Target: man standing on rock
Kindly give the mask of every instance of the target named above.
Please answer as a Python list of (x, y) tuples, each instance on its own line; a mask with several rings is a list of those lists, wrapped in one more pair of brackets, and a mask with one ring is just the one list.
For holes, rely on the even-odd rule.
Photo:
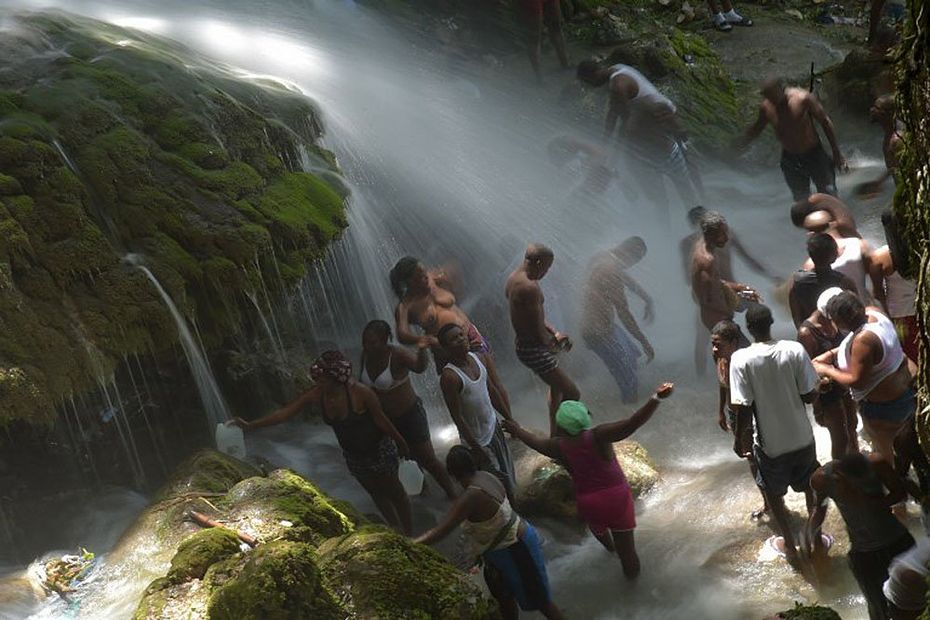
[(796, 491), (805, 493), (809, 515), (815, 508), (809, 478), (818, 468), (814, 438), (805, 405), (815, 401), (818, 396), (819, 378), (804, 347), (798, 341), (774, 340), (771, 335), (772, 316), (769, 308), (757, 303), (746, 311), (746, 325), (755, 342), (748, 347), (739, 349), (732, 354), (730, 365), (730, 404), (736, 415), (736, 422), (734, 450), (740, 458), (754, 459), (757, 466), (757, 484), (767, 497), (770, 509), (784, 539), (786, 559), (794, 566), (798, 566), (799, 558), (784, 497), (789, 485)]
[(857, 194), (866, 197), (871, 197), (878, 193), (887, 179), (894, 177), (899, 163), (899, 151), (903, 142), (903, 124), (895, 119), (895, 103), (893, 95), (887, 94), (879, 97), (875, 100), (870, 108), (870, 118), (872, 122), (881, 125), (883, 132), (883, 141), (882, 145), (886, 171), (875, 180), (860, 184), (856, 189)]
[(545, 321), (544, 296), (539, 282), (550, 269), (554, 260), (554, 252), (544, 245), (535, 243), (528, 246), (522, 263), (509, 277), (504, 288), (509, 304), (511, 322), (516, 334), (515, 347), (517, 357), (522, 363), (540, 377), (549, 386), (549, 402), (550, 434), (555, 434), (555, 413), (562, 400), (580, 400), (580, 390), (559, 366), (558, 352), (571, 349), (572, 343), (568, 337), (556, 330)]
[(621, 64), (605, 67), (592, 60), (585, 60), (578, 65), (577, 76), (582, 82), (595, 87), (607, 85), (609, 93), (609, 103), (605, 124), (605, 139), (610, 139), (616, 129), (617, 121), (623, 119), (621, 133), (631, 175), (638, 179), (643, 192), (654, 204), (667, 210), (667, 198), (663, 183), (655, 177), (657, 173), (666, 177), (674, 185), (687, 209), (697, 204), (696, 193), (703, 194), (703, 185), (696, 167), (688, 161), (685, 145), (687, 134), (678, 119), (676, 106), (641, 73), (633, 67)]
[[(759, 136), (768, 124), (772, 125), (776, 137), (782, 146), (781, 169), (795, 201), (800, 201), (810, 195), (810, 183), (814, 183), (818, 192), (836, 195), (835, 170), (848, 171), (848, 165), (839, 148), (832, 121), (817, 98), (810, 92), (801, 88), (787, 87), (783, 78), (768, 78), (761, 86), (762, 102), (755, 122), (736, 143), (738, 148), (742, 149)], [(815, 120), (820, 123), (832, 150), (832, 159), (824, 150), (814, 124)]]

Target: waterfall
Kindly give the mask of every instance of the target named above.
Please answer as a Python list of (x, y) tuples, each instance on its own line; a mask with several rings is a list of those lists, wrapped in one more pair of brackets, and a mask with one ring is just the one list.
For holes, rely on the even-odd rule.
[(176, 324), (184, 353), (197, 387), (204, 408), (207, 414), (211, 432), (215, 425), (228, 421), (231, 417), (226, 403), (208, 363), (205, 353), (193, 335), (186, 321), (179, 311), (171, 298), (151, 271), (139, 262), (139, 256), (129, 254), (124, 259), (142, 271), (152, 283), (167, 306)]

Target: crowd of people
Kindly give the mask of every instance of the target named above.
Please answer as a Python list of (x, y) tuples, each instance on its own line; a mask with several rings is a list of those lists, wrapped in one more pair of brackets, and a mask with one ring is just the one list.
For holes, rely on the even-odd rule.
[[(694, 205), (705, 191), (674, 104), (633, 67), (581, 62), (577, 78), (594, 87), (608, 86), (609, 98), (604, 137), (610, 138), (621, 120), (627, 175), (643, 184), (644, 194), (659, 212), (670, 213), (661, 180), (665, 177), (679, 194), (694, 232), (680, 242), (684, 271), (696, 308), (694, 359), (699, 376), (710, 361), (716, 366), (719, 391), (716, 425), (733, 435), (733, 451), (746, 462), (763, 501), (751, 518), (771, 517), (787, 561), (801, 571), (831, 543), (821, 529), (830, 498), (847, 524), (851, 545), (849, 563), (866, 599), (871, 619), (916, 617), (924, 607), (923, 585), (930, 544), (916, 543), (900, 520), (906, 493), (928, 506), (930, 468), (914, 434), (915, 398), (912, 369), (917, 354), (914, 285), (896, 270), (894, 245), (875, 249), (861, 237), (849, 209), (837, 198), (836, 171), (846, 167), (831, 120), (813, 94), (773, 78), (762, 83), (758, 121), (736, 142), (744, 146), (771, 124), (783, 149), (781, 168), (793, 202), (788, 220), (806, 232), (808, 258), (784, 285), (797, 340), (773, 338), (773, 314), (754, 285), (734, 280), (730, 248), (758, 275), (781, 286), (781, 279), (748, 252), (720, 213)], [(619, 557), (625, 577), (635, 580), (641, 569), (633, 535), (636, 524), (632, 493), (612, 448), (647, 422), (674, 387), (663, 382), (632, 417), (595, 425), (579, 386), (559, 360), (575, 343), (548, 321), (542, 282), (556, 259), (552, 248), (532, 242), (502, 287), (513, 331), (515, 358), (547, 386), (548, 436), (525, 429), (514, 415), (489, 342), (461, 308), (448, 275), (410, 256), (399, 259), (388, 276), (398, 299), (393, 326), (375, 319), (362, 329), (362, 355), (357, 370), (341, 351), (326, 351), (311, 365), (313, 387), (283, 408), (254, 421), (236, 420), (246, 430), (280, 423), (313, 405), (335, 432), (349, 471), (370, 495), (387, 524), (413, 536), (410, 501), (398, 477), (398, 458), (411, 458), (433, 477), (452, 503), (444, 520), (414, 540), (431, 545), (462, 525), (474, 559), (483, 558), (487, 583), (506, 618), (517, 617), (518, 609), (539, 611), (549, 618), (563, 617), (552, 599), (538, 533), (513, 507), (517, 481), (506, 434), (566, 466), (574, 484), (578, 513), (600, 544)], [(640, 400), (637, 359), (651, 360), (656, 352), (629, 306), (628, 292), (643, 300), (645, 325), (654, 317), (653, 299), (628, 271), (647, 255), (646, 241), (635, 235), (592, 257), (581, 300), (581, 341), (605, 364), (625, 404)], [(427, 372), (431, 356), (441, 393), (460, 440), (442, 463), (435, 455), (425, 408), (409, 377)], [(548, 146), (556, 164), (579, 156), (589, 189), (605, 191), (613, 172), (613, 150), (562, 136)], [(868, 186), (870, 192), (894, 173), (894, 144), (901, 137), (888, 97), (877, 100), (872, 114), (885, 129), (888, 173)], [(789, 488), (805, 494), (809, 518), (802, 531), (795, 531), (784, 499)], [(820, 465), (806, 405), (812, 405), (815, 422), (829, 430), (832, 461)], [(538, 23), (556, 27), (547, 2), (525, 3)], [(747, 22), (725, 2), (724, 24)], [(860, 417), (871, 451), (863, 453), (857, 429)], [(824, 130), (832, 155), (824, 151), (815, 123)], [(750, 340), (734, 319), (742, 312)], [(919, 483), (907, 477), (913, 467)]]

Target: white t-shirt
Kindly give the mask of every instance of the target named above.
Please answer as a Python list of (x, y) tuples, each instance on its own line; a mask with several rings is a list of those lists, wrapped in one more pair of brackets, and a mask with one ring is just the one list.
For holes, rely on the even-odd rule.
[[(888, 600), (901, 610), (916, 611), (923, 610), (926, 605), (926, 578), (929, 572), (927, 565), (930, 560), (930, 540), (922, 538), (909, 550), (895, 557), (888, 570), (889, 578), (883, 583), (883, 592)], [(914, 572), (920, 578), (906, 578), (906, 572)]]
[(734, 353), (730, 363), (730, 392), (731, 404), (746, 406), (755, 405), (756, 444), (771, 458), (809, 446), (814, 440), (804, 401), (799, 396), (813, 391), (818, 383), (818, 378), (807, 352), (801, 344), (794, 341), (781, 340), (762, 343), (757, 342)]

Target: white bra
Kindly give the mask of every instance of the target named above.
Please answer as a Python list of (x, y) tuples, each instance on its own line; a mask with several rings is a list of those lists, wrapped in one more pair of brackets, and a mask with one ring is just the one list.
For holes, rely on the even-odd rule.
[(395, 380), (391, 371), (391, 355), (389, 355), (387, 366), (383, 372), (376, 378), (372, 380), (367, 369), (367, 365), (363, 360), (360, 378), (361, 382), (377, 391), (384, 392), (390, 391), (409, 381), (409, 374), (399, 380)]

